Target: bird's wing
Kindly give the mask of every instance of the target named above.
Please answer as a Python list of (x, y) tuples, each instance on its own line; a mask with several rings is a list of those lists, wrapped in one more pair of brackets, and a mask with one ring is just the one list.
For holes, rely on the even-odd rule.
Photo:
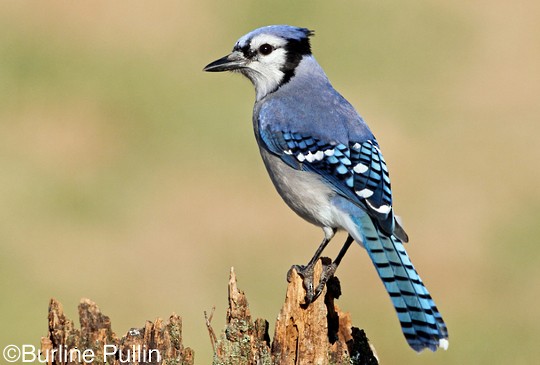
[(403, 241), (407, 241), (406, 235), (400, 227), (395, 231), (396, 226), (392, 206), (392, 197), (391, 186), (387, 167), (375, 138), (362, 141), (349, 141), (345, 144), (333, 141), (326, 141), (312, 136), (304, 132), (289, 130), (277, 130), (267, 127), (259, 131), (263, 146), (272, 153), (278, 156), (286, 163), (293, 168), (313, 172), (324, 178), (335, 191), (365, 209), (375, 220), (384, 232), (390, 235), (394, 234)]

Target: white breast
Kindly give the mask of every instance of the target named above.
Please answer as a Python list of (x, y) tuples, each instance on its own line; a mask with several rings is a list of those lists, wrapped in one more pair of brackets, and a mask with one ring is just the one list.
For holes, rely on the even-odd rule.
[(321, 227), (336, 227), (334, 216), (335, 210), (331, 203), (331, 199), (337, 194), (315, 174), (309, 172), (293, 169), (276, 156), (261, 148), (261, 154), (266, 167), (271, 178), (278, 192), (291, 209), (303, 218), (311, 223)]

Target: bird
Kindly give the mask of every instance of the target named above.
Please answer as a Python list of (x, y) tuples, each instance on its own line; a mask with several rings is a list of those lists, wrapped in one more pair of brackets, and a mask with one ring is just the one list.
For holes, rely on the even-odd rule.
[[(207, 65), (203, 70), (209, 72), (230, 71), (244, 75), (253, 83), (256, 96), (253, 112), (253, 128), (263, 162), (277, 191), (288, 206), (303, 219), (323, 229), (324, 237), (313, 257), (307, 265), (292, 265), (304, 279), (307, 305), (317, 299), (329, 277), (333, 275), (347, 250), (354, 241), (365, 248), (392, 301), (408, 345), (415, 351), (448, 349), (448, 329), (433, 300), (414, 267), (404, 247), (409, 238), (393, 211), (391, 186), (388, 169), (377, 140), (364, 120), (347, 100), (334, 89), (325, 73), (312, 54), (311, 45), (312, 30), (288, 25), (269, 25), (254, 30), (240, 37), (229, 54)], [(313, 281), (313, 268), (325, 248), (338, 231), (345, 231), (348, 237), (333, 263), (325, 266), (322, 277), (317, 285)]]

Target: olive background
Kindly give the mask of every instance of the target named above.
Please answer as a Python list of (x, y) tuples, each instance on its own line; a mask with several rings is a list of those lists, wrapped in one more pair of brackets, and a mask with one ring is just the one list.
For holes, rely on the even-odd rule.
[[(110, 317), (117, 335), (175, 311), (184, 318), (184, 345), (194, 348), (197, 365), (211, 363), (211, 348), (202, 312), (216, 306), (213, 325), (218, 334), (224, 326), (229, 268), (234, 265), (241, 289), (245, 290), (254, 316), (268, 319), (272, 328), (285, 294), (286, 272), (291, 265), (307, 262), (322, 238), (322, 231), (294, 215), (279, 198), (264, 170), (253, 135), (251, 117), (254, 93), (249, 81), (236, 74), (204, 74), (202, 67), (229, 52), (239, 37), (257, 27), (270, 24), (290, 24), (314, 29), (313, 52), (336, 88), (357, 108), (378, 138), (391, 173), (395, 207), (411, 239), (407, 249), (449, 326), (450, 350), (418, 355), (406, 345), (391, 303), (364, 250), (355, 244), (337, 271), (344, 291), (338, 306), (351, 314), (354, 324), (365, 329), (384, 364), (532, 364), (540, 356), (540, 245), (539, 142), (540, 122), (540, 3), (533, 1), (433, 1), (400, 2), (370, 1), (102, 1), (7, 1), (0, 3), (0, 227), (0, 346), (38, 344), (47, 331), (47, 303), (52, 296), (62, 302), (69, 317), (76, 320), (78, 299), (89, 296)], [(325, 253), (334, 257), (346, 236), (340, 234)]]

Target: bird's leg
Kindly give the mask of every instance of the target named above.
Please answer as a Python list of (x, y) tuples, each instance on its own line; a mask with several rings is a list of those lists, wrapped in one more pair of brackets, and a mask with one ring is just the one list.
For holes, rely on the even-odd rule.
[(306, 289), (306, 299), (305, 297), (306, 304), (309, 304), (315, 300), (318, 295), (314, 296), (315, 292), (314, 287), (314, 267), (316, 263), (320, 257), (323, 251), (330, 241), (334, 236), (336, 232), (336, 229), (328, 228), (324, 228), (325, 236), (315, 253), (307, 265), (293, 265), (287, 275), (287, 279), (290, 283), (291, 279), (292, 269), (295, 269), (299, 275), (303, 278), (303, 284)]
[(329, 265), (326, 265), (323, 269), (319, 283), (317, 287), (314, 291), (313, 296), (311, 300), (312, 301), (316, 300), (323, 290), (327, 282), (334, 274), (342, 259), (346, 253), (348, 249), (354, 240), (349, 234), (344, 244), (335, 260)]

